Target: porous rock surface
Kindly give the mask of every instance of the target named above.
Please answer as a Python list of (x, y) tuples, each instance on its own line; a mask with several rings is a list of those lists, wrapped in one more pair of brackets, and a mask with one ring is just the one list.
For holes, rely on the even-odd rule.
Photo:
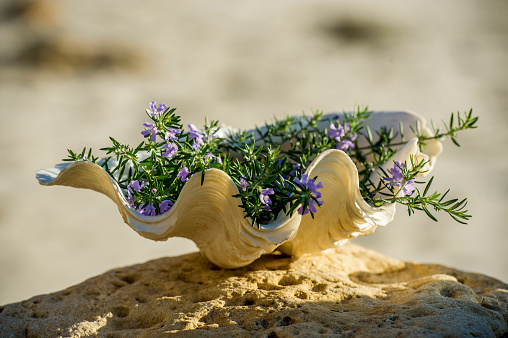
[(405, 336), (458, 336), (491, 337), (506, 335), (508, 331), (508, 285), (490, 277), (433, 264), (421, 264), (399, 261), (353, 244), (346, 245), (319, 255), (306, 257), (296, 260), (276, 254), (266, 255), (243, 269), (226, 270), (215, 267), (198, 253), (159, 259), (142, 264), (116, 269), (59, 292), (37, 296), (27, 300), (0, 307), (0, 337), (71, 337), (94, 336), (119, 337), (158, 337), (172, 334), (178, 337), (194, 337), (250, 336), (269, 337), (320, 336), (371, 336), (382, 337)]

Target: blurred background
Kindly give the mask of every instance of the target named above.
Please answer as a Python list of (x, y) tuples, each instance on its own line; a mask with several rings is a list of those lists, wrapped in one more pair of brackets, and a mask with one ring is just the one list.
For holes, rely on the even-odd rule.
[(409, 216), (401, 207), (391, 225), (355, 242), (399, 259), (442, 264), (489, 275), (508, 282), (508, 223), (504, 214), (508, 203), (507, 155), (508, 57), (508, 2), (456, 0), (437, 3), (425, 1), (253, 1), (106, 1), (37, 1), (1, 0), (0, 9), (0, 304), (23, 300), (34, 295), (60, 290), (113, 268), (197, 250), (192, 242), (177, 237), (161, 243), (145, 240), (124, 224), (113, 202), (96, 192), (60, 187), (41, 187), (35, 179), (35, 171), (61, 162), (69, 149), (80, 150), (85, 146), (97, 149), (110, 145), (108, 135), (128, 144), (138, 144), (148, 102), (153, 100), (177, 108), (185, 123), (203, 124), (206, 117), (245, 129), (273, 118), (320, 110), (326, 112), (351, 110), (357, 105), (375, 110), (412, 110), (439, 124), (453, 112), (473, 110), (479, 117), (479, 129), (459, 135), (460, 149), (448, 141), (434, 171), (434, 187), (442, 192), (451, 187), (450, 197), (468, 197), (471, 222), (461, 226), (443, 213), (436, 224), (424, 215)]

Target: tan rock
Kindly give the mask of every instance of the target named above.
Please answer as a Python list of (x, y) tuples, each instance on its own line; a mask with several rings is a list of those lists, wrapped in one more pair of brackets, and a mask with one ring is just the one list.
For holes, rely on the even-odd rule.
[(259, 336), (263, 337), (326, 336), (482, 336), (500, 336), (508, 332), (508, 285), (492, 278), (433, 264), (422, 264), (399, 261), (350, 243), (317, 256), (306, 257), (296, 260), (276, 254), (266, 255), (248, 266), (234, 270), (219, 269), (207, 261), (198, 253), (169, 258), (163, 258), (137, 265), (113, 270), (62, 291), (51, 294), (36, 296), (28, 300), (0, 307), (0, 337), (50, 337), (54, 336), (75, 337), (91, 336), (136, 337), (162, 336), (169, 333), (179, 336)]

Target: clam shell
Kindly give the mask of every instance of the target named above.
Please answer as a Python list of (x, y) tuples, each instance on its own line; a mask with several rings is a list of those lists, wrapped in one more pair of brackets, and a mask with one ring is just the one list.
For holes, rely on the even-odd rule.
[[(240, 207), (241, 199), (232, 196), (238, 194), (238, 189), (228, 174), (216, 169), (210, 169), (205, 172), (205, 180), (201, 186), (201, 173), (194, 174), (185, 185), (173, 207), (166, 214), (155, 216), (145, 216), (130, 207), (120, 187), (99, 165), (85, 161), (58, 165), (54, 168), (39, 170), (36, 176), (40, 184), (48, 186), (67, 186), (94, 190), (107, 196), (116, 204), (124, 222), (140, 235), (151, 240), (162, 241), (172, 237), (184, 237), (194, 241), (204, 256), (215, 264), (223, 268), (237, 268), (247, 265), (265, 253), (271, 252), (278, 248), (283, 252), (296, 257), (319, 252), (334, 247), (353, 237), (371, 234), (379, 226), (384, 226), (394, 219), (395, 207), (392, 203), (376, 209), (362, 198), (359, 188), (358, 172), (354, 163), (347, 154), (339, 150), (332, 149), (319, 154), (306, 171), (309, 177), (316, 177), (325, 186), (320, 190), (324, 204), (312, 218), (308, 215), (301, 216), (296, 212), (289, 216), (281, 212), (273, 222), (255, 227)], [(374, 114), (366, 123), (374, 130), (377, 125), (398, 127), (400, 120), (406, 125), (420, 121), (422, 132), (430, 134), (423, 119), (414, 113), (404, 112), (383, 112)], [(428, 155), (419, 152), (416, 138), (396, 153), (393, 158), (402, 161), (409, 161), (409, 155), (415, 154), (421, 159), (429, 158), (433, 162), (441, 151), (441, 145), (438, 141), (428, 143)], [(321, 124), (320, 128), (327, 128), (328, 124)], [(392, 162), (388, 161), (387, 167), (393, 166)], [(432, 162), (427, 169), (432, 170)]]
[(213, 263), (224, 268), (235, 268), (247, 265), (265, 253), (274, 251), (279, 245), (295, 236), (301, 219), (300, 215), (296, 213), (291, 217), (281, 214), (272, 222), (257, 228), (252, 226), (250, 218), (245, 218), (245, 212), (239, 207), (241, 200), (232, 196), (239, 193), (237, 187), (228, 175), (217, 169), (206, 170), (204, 184), (201, 186), (201, 173), (194, 174), (186, 183), (173, 207), (167, 213), (156, 216), (145, 216), (130, 207), (117, 183), (98, 165), (90, 162), (75, 162), (69, 165), (59, 165), (52, 169), (39, 170), (36, 177), (42, 185), (51, 186), (60, 185), (94, 190), (105, 195), (115, 202), (124, 221), (141, 236), (156, 241), (162, 241), (172, 237), (184, 237), (194, 241), (202, 253)]

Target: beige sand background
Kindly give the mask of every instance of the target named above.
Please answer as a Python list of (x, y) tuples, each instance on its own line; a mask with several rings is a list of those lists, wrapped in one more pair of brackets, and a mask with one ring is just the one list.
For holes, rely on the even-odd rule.
[(68, 148), (77, 150), (89, 145), (95, 149), (109, 145), (108, 135), (131, 144), (139, 143), (146, 104), (153, 100), (177, 107), (185, 123), (203, 124), (205, 116), (245, 129), (272, 118), (320, 109), (326, 112), (352, 110), (356, 104), (374, 109), (410, 109), (438, 122), (453, 112), (473, 109), (480, 116), (479, 129), (460, 136), (462, 149), (447, 143), (434, 171), (436, 188), (443, 191), (452, 187), (452, 195), (469, 198), (470, 224), (464, 227), (442, 214), (436, 224), (422, 214), (410, 217), (400, 207), (394, 223), (356, 242), (400, 259), (439, 263), (482, 273), (508, 281), (508, 223), (505, 216), (508, 204), (507, 156), (508, 52), (508, 2), (459, 0), (442, 2), (414, 1), (199, 1), (173, 2), (153, 1), (38, 1), (34, 3), (3, 0), (0, 9), (0, 304), (22, 300), (34, 295), (58, 290), (110, 269), (165, 256), (174, 256), (197, 249), (191, 241), (174, 238), (160, 244), (143, 239), (125, 225), (112, 202), (95, 192), (60, 187), (44, 188), (35, 181), (35, 170), (59, 163)]

